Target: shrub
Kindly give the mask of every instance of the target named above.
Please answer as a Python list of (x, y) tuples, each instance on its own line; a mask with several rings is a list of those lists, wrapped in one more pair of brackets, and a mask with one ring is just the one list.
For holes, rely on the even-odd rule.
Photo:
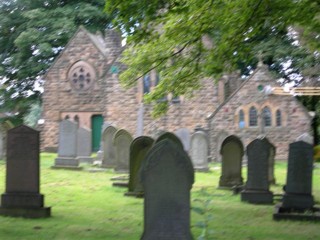
[(320, 145), (316, 145), (314, 148), (314, 158), (315, 162), (320, 162)]

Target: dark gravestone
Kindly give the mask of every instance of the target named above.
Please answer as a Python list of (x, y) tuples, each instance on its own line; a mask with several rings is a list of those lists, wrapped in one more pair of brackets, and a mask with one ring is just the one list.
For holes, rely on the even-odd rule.
[(108, 168), (112, 168), (116, 166), (116, 157), (115, 148), (112, 141), (113, 141), (114, 134), (115, 134), (117, 130), (116, 128), (112, 126), (107, 126), (109, 127), (106, 127), (102, 134), (102, 148), (103, 152), (102, 167)]
[(190, 228), (190, 193), (194, 180), (194, 170), (190, 159), (185, 151), (173, 141), (169, 139), (164, 139), (154, 145), (148, 153), (141, 170), (141, 179), (144, 190), (144, 231), (141, 240), (168, 240), (179, 239), (188, 240), (192, 239)]
[(129, 175), (129, 179), (128, 192), (124, 195), (131, 196), (143, 196), (143, 189), (142, 185), (140, 181), (140, 171), (142, 164), (145, 159), (147, 153), (152, 146), (154, 142), (154, 140), (150, 137), (145, 136), (141, 136), (133, 140), (130, 147), (130, 162), (129, 166), (130, 170)]
[(270, 144), (268, 140), (265, 138), (263, 139), (256, 139), (250, 143), (247, 147), (248, 167), (247, 181), (244, 189), (241, 193), (241, 200), (246, 201), (250, 203), (263, 204), (271, 204), (273, 201), (273, 193), (269, 189), (269, 183), (268, 178), (269, 166)]
[(318, 208), (317, 212), (313, 207), (314, 203), (314, 199), (312, 195), (312, 183), (313, 161), (313, 149), (312, 145), (302, 141), (298, 141), (290, 144), (289, 149), (288, 164), (287, 177), (285, 189), (285, 193), (283, 197), (282, 204), (276, 206), (276, 212), (273, 217), (277, 220), (280, 219), (315, 220), (320, 220), (320, 212)]
[(283, 208), (307, 209), (313, 207), (314, 202), (312, 194), (312, 182), (313, 160), (313, 149), (312, 145), (302, 141), (298, 141), (290, 144), (289, 147), (288, 165), (287, 182), (286, 180), (285, 194), (283, 198)]
[(115, 170), (118, 172), (128, 172), (129, 170), (130, 149), (130, 146), (133, 139), (129, 132), (123, 129), (119, 129), (114, 135), (113, 142), (115, 148), (116, 164)]
[(33, 218), (50, 217), (50, 207), (44, 207), (44, 196), (38, 192), (40, 192), (40, 177), (39, 154), (39, 132), (24, 125), (8, 130), (7, 141), (7, 161), (6, 184), (6, 189), (5, 193), (1, 195), (1, 200), (0, 215), (19, 217)]
[(178, 137), (174, 134), (170, 132), (166, 132), (162, 133), (156, 140), (156, 144), (157, 143), (165, 139), (169, 139), (175, 143), (177, 144), (177, 146), (183, 149), (184, 149), (184, 147), (182, 143)]
[(196, 131), (191, 137), (191, 141), (190, 154), (193, 165), (195, 170), (200, 171), (207, 171), (209, 170), (208, 163), (208, 149), (209, 147), (208, 138), (207, 134), (203, 131)]
[(93, 159), (91, 156), (91, 152), (92, 134), (90, 129), (80, 127), (78, 128), (77, 137), (77, 159), (78, 159), (80, 163), (93, 163)]
[(230, 188), (236, 186), (243, 185), (242, 170), (242, 161), (244, 153), (244, 149), (243, 145), (241, 141), (238, 137), (234, 136), (229, 136), (223, 141), (220, 152), (222, 161), (222, 172), (219, 183), (219, 187), (225, 187)]
[(80, 169), (79, 166), (79, 159), (77, 159), (77, 138), (78, 124), (74, 122), (72, 122), (68, 120), (64, 120), (60, 122), (59, 131), (58, 153), (58, 157), (55, 160), (55, 164), (52, 168), (61, 168)]

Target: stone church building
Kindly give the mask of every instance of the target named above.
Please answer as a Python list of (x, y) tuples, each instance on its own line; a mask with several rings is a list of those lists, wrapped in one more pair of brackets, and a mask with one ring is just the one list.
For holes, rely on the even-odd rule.
[[(212, 79), (203, 79), (201, 89), (195, 91), (194, 97), (190, 99), (181, 96), (177, 97), (167, 96), (165, 100), (170, 102), (170, 106), (166, 115), (158, 119), (151, 118), (152, 104), (145, 104), (142, 96), (150, 91), (161, 81), (157, 73), (153, 72), (141, 79), (134, 88), (125, 89), (120, 85), (118, 77), (124, 66), (120, 63), (119, 58), (123, 49), (119, 35), (112, 30), (108, 30), (104, 35), (90, 33), (81, 26), (44, 77), (45, 82), (43, 97), (43, 117), (44, 122), (41, 128), (42, 151), (56, 151), (58, 144), (58, 136), (59, 122), (64, 119), (75, 121), (81, 126), (92, 130), (92, 151), (98, 151), (100, 143), (101, 128), (104, 123), (111, 124), (119, 129), (123, 128), (130, 132), (133, 137), (144, 135), (154, 136), (161, 131), (175, 131), (182, 128), (186, 128), (192, 133), (197, 126), (206, 130), (209, 136), (211, 156), (213, 160), (218, 160), (220, 145), (225, 138), (231, 135), (239, 137), (245, 146), (263, 132), (277, 148), (277, 159), (285, 158), (289, 143), (293, 141), (303, 133), (310, 133), (310, 125), (311, 119), (307, 111), (294, 97), (284, 96), (266, 95), (258, 91), (258, 87), (269, 85), (275, 86), (276, 82), (264, 65), (259, 67), (248, 79), (244, 80), (235, 75), (224, 76), (216, 85)], [(261, 128), (262, 119), (265, 127)]]

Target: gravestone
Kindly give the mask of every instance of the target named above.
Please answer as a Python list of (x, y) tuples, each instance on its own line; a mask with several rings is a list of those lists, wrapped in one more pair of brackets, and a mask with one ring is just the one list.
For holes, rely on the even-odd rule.
[(191, 135), (191, 143), (190, 154), (193, 165), (195, 170), (200, 171), (207, 171), (209, 170), (208, 163), (208, 149), (209, 147), (208, 138), (207, 134), (203, 131), (197, 131)]
[(133, 139), (129, 132), (123, 129), (119, 129), (114, 135), (113, 142), (115, 148), (116, 164), (115, 171), (120, 172), (128, 172), (129, 170), (130, 149), (130, 146)]
[(275, 162), (276, 148), (273, 144), (269, 142), (270, 144), (270, 150), (269, 161), (269, 165), (268, 178), (269, 184), (276, 184), (276, 181), (274, 171)]
[(245, 185), (244, 189), (241, 193), (241, 201), (246, 201), (250, 203), (263, 204), (273, 204), (273, 193), (269, 189), (269, 183), (268, 179), (269, 169), (269, 158), (271, 145), (267, 139), (263, 138), (264, 139), (256, 139), (250, 143), (247, 147), (248, 166), (247, 175), (247, 181)]
[(191, 161), (186, 152), (171, 139), (167, 138), (156, 143), (147, 154), (146, 159), (141, 170), (141, 179), (144, 190), (144, 231), (141, 240), (169, 240), (178, 239), (189, 240), (193, 239), (190, 230), (190, 193), (194, 180), (194, 171)]
[(241, 141), (238, 137), (234, 136), (228, 136), (222, 143), (220, 152), (222, 161), (221, 164), (222, 165), (221, 170), (222, 172), (219, 183), (219, 187), (223, 188), (224, 187), (229, 188), (237, 186), (243, 185), (242, 170), (242, 161), (244, 153), (244, 149), (243, 145)]
[(157, 143), (165, 139), (169, 139), (173, 141), (173, 142), (177, 144), (177, 146), (181, 148), (182, 149), (184, 149), (183, 145), (179, 138), (174, 134), (170, 132), (166, 132), (162, 133), (156, 140), (155, 143)]
[(183, 145), (185, 151), (188, 152), (190, 148), (191, 137), (190, 136), (190, 131), (186, 128), (182, 128), (178, 129), (175, 133), (175, 135), (179, 138)]
[(35, 218), (50, 217), (51, 213), (51, 207), (44, 207), (44, 196), (40, 192), (40, 166), (39, 159), (40, 149), (39, 132), (26, 126), (22, 125), (8, 131), (7, 142), (6, 188), (5, 193), (1, 195), (1, 200), (0, 215), (18, 217)]
[(154, 141), (151, 137), (145, 136), (141, 136), (133, 140), (130, 147), (130, 162), (129, 166), (130, 170), (129, 179), (128, 192), (124, 195), (131, 196), (143, 196), (143, 189), (142, 185), (140, 181), (140, 175), (139, 175), (142, 164), (145, 159), (147, 153), (152, 146), (154, 142)]
[(288, 166), (287, 171), (287, 178), (285, 188), (285, 193), (283, 197), (282, 204), (276, 206), (276, 212), (274, 215), (274, 219), (284, 219), (313, 220), (320, 220), (320, 212), (319, 208), (317, 214), (312, 214), (314, 203), (314, 199), (312, 195), (312, 183), (313, 161), (313, 149), (312, 145), (307, 143), (303, 141), (299, 141), (290, 144), (289, 147)]
[(55, 160), (55, 164), (52, 168), (62, 168), (79, 169), (79, 159), (77, 159), (77, 142), (78, 124), (69, 120), (64, 120), (60, 122), (59, 131), (58, 153), (58, 157)]
[(92, 150), (91, 152), (92, 145), (91, 147), (92, 139), (92, 134), (90, 129), (80, 127), (78, 128), (77, 137), (77, 159), (78, 159), (80, 163), (93, 163), (93, 159), (91, 156)]
[(100, 166), (107, 168), (112, 168), (116, 166), (116, 157), (115, 148), (112, 141), (113, 141), (114, 134), (115, 134), (117, 130), (116, 128), (112, 126), (109, 126), (104, 129), (102, 136), (102, 146), (103, 154), (102, 165)]
[(298, 141), (290, 144), (289, 147), (288, 165), (287, 178), (285, 190), (285, 194), (283, 198), (283, 207), (288, 208), (303, 209), (307, 209), (312, 207), (314, 203), (312, 192), (312, 183), (313, 161), (313, 149), (312, 145), (302, 141)]

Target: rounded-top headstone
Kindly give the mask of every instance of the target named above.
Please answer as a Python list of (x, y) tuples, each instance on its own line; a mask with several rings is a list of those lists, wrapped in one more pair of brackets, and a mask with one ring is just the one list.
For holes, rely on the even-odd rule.
[(184, 147), (182, 143), (178, 137), (174, 134), (170, 132), (166, 132), (162, 134), (157, 138), (155, 143), (157, 143), (165, 139), (169, 139), (174, 142), (177, 146), (183, 149), (184, 149)]

